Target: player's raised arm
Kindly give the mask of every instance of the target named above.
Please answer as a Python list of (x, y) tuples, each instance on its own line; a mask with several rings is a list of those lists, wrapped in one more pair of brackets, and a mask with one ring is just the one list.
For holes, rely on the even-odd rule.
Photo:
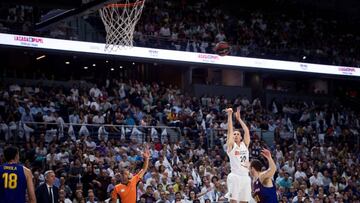
[(33, 178), (31, 170), (27, 169), (29, 168), (24, 167), (24, 171), (26, 179), (27, 185), (27, 189), (29, 201), (29, 203), (36, 203), (36, 198), (34, 189)]
[(118, 199), (118, 195), (116, 190), (115, 187), (111, 194), (111, 201), (109, 202), (113, 203), (117, 203)]
[(149, 162), (150, 152), (149, 147), (147, 144), (143, 153), (144, 162), (142, 170), (139, 173), (139, 177), (142, 178), (146, 172), (148, 168)]
[(265, 149), (264, 148), (261, 152), (261, 155), (264, 156), (267, 160), (269, 164), (269, 168), (265, 171), (259, 176), (261, 182), (266, 181), (266, 179), (272, 179), (276, 171), (276, 165), (271, 155), (271, 152), (269, 150)]
[(240, 108), (237, 108), (237, 112), (235, 113), (236, 119), (240, 124), (242, 128), (244, 131), (244, 142), (247, 147), (249, 147), (250, 141), (250, 134), (249, 129), (246, 124), (245, 124), (241, 118), (240, 112)]
[(229, 152), (233, 149), (234, 143), (233, 125), (232, 120), (232, 116), (233, 112), (232, 108), (230, 108), (226, 109), (226, 110), (228, 117), (228, 122), (227, 139), (227, 151)]

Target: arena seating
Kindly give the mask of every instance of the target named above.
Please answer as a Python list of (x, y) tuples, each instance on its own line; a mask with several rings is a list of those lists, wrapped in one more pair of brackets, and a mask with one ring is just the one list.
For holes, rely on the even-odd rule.
[[(338, 104), (316, 104), (299, 101), (293, 102), (274, 103), (270, 109), (264, 107), (258, 99), (251, 101), (245, 98), (230, 100), (220, 96), (195, 98), (184, 95), (182, 91), (176, 87), (159, 83), (145, 84), (138, 81), (113, 81), (105, 86), (93, 86), (89, 88), (74, 85), (72, 88), (37, 86), (22, 86), (15, 84), (5, 86), (0, 90), (1, 133), (0, 139), (3, 146), (13, 143), (21, 146), (22, 162), (34, 172), (35, 187), (44, 181), (43, 171), (51, 169), (56, 172), (57, 179), (56, 184), (60, 189), (62, 200), (67, 199), (73, 202), (87, 201), (91, 193), (100, 202), (109, 199), (109, 193), (121, 178), (120, 170), (125, 167), (137, 171), (142, 164), (141, 150), (145, 141), (151, 145), (151, 166), (138, 187), (138, 201), (173, 202), (180, 198), (181, 202), (223, 202), (226, 191), (226, 177), (230, 168), (224, 148), (227, 125), (223, 109), (230, 104), (243, 107), (243, 116), (251, 130), (251, 158), (260, 158), (259, 150), (264, 147), (270, 148), (278, 168), (275, 180), (279, 202), (322, 202), (355, 202), (360, 200), (359, 155), (359, 119), (352, 109)], [(273, 137), (273, 143), (265, 141)]]

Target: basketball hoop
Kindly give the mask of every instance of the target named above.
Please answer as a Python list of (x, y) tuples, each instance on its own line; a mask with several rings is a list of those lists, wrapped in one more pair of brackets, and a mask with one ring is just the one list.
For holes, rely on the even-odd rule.
[(130, 0), (123, 0), (122, 3), (117, 3), (105, 5), (104, 7), (99, 10), (100, 15), (105, 27), (106, 33), (106, 40), (105, 51), (109, 52), (118, 50), (119, 49), (125, 49), (133, 47), (133, 34), (137, 23), (140, 18), (144, 5), (145, 0), (134, 0), (131, 3)]

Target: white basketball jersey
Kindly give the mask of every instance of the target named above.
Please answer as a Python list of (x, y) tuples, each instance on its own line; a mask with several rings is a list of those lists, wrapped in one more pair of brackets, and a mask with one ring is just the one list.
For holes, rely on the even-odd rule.
[(228, 154), (230, 160), (231, 172), (234, 173), (238, 175), (248, 175), (249, 171), (249, 151), (244, 142), (241, 142), (239, 147), (235, 142), (233, 148)]

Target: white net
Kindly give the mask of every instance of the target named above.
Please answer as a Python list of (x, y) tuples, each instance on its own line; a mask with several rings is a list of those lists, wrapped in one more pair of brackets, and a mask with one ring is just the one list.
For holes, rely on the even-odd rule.
[(133, 47), (133, 34), (137, 23), (140, 18), (144, 5), (145, 0), (135, 0), (131, 1), (127, 0), (124, 0), (116, 4), (110, 4), (105, 6), (99, 10), (101, 18), (104, 24), (107, 35), (106, 36), (106, 42), (105, 51), (109, 52)]

